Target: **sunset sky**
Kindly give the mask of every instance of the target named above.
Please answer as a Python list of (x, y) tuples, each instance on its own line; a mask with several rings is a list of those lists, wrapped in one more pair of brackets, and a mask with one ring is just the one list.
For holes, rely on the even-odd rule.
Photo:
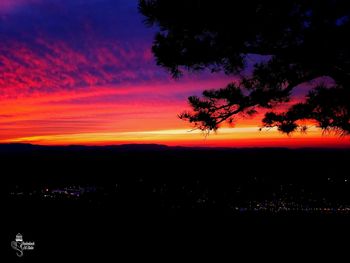
[[(206, 137), (199, 131), (191, 131), (191, 126), (177, 118), (177, 114), (188, 108), (187, 97), (191, 95), (199, 95), (202, 90), (224, 87), (229, 81), (234, 81), (236, 77), (205, 72), (198, 74), (188, 73), (178, 80), (172, 79), (168, 72), (156, 65), (150, 49), (156, 29), (146, 28), (142, 22), (142, 16), (137, 13), (137, 0), (0, 0), (0, 143), (23, 142), (52, 145), (71, 144), (94, 144), (98, 145), (130, 143), (159, 143), (171, 145), (200, 146), (229, 146), (238, 147), (287, 146), (350, 147), (350, 138), (341, 138), (337, 135), (324, 134), (315, 128), (311, 128), (307, 134), (295, 134), (288, 136), (278, 133), (275, 129), (259, 131), (261, 114), (249, 119), (238, 119), (234, 128), (226, 127)], [(307, 91), (307, 87), (302, 87), (295, 94), (295, 100)]]

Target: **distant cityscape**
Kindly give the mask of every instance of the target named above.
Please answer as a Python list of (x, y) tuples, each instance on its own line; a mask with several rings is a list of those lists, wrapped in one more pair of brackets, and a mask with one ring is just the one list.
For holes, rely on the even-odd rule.
[(10, 173), (4, 175), (7, 187), (7, 200), (10, 207), (20, 207), (40, 214), (49, 209), (66, 213), (68, 208), (83, 209), (97, 208), (101, 211), (115, 211), (146, 214), (199, 214), (203, 213), (237, 215), (263, 214), (290, 215), (296, 214), (307, 215), (350, 215), (350, 176), (348, 170), (350, 151), (346, 149), (293, 149), (274, 148), (252, 149), (209, 149), (170, 147), (159, 145), (128, 145), (108, 147), (49, 147), (30, 145), (3, 145), (0, 149), (0, 154), (3, 168)]
[[(343, 203), (339, 201), (329, 200), (326, 197), (318, 198), (319, 199), (302, 196), (296, 196), (285, 191), (284, 193), (273, 193), (274, 198), (270, 199), (255, 200), (245, 199), (234, 200), (234, 198), (230, 198), (226, 204), (228, 209), (234, 214), (256, 213), (283, 214), (325, 214), (350, 215), (350, 203)], [(111, 187), (99, 186), (89, 185), (71, 184), (63, 187), (42, 187), (37, 189), (25, 190), (16, 185), (9, 193), (9, 198), (13, 201), (29, 200), (43, 201), (48, 200), (53, 202), (58, 201), (64, 201), (75, 202), (80, 201), (90, 203), (98, 203), (102, 200), (108, 200), (113, 203), (113, 198), (118, 198), (118, 183)], [(208, 191), (196, 193), (192, 190), (186, 190), (189, 192), (184, 195), (191, 196), (196, 196), (196, 198), (190, 198), (186, 201), (190, 202), (193, 209), (204, 209), (218, 205), (217, 201), (211, 199)], [(168, 208), (172, 210), (182, 209), (181, 204), (174, 205), (179, 200), (171, 200), (169, 203), (169, 196), (167, 196), (167, 191), (168, 187), (164, 184), (159, 187), (153, 187), (149, 194), (158, 194), (158, 198), (168, 200)], [(241, 193), (240, 188), (237, 188), (234, 194)], [(348, 184), (348, 179), (344, 179), (344, 184)], [(182, 187), (182, 190), (185, 191), (186, 187)], [(282, 184), (281, 189), (285, 188)]]

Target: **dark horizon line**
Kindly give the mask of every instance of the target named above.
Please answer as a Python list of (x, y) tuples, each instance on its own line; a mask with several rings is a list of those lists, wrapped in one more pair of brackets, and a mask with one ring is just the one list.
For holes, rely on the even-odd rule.
[(149, 143), (134, 143), (118, 144), (96, 145), (71, 144), (63, 145), (46, 145), (27, 143), (0, 143), (0, 150), (4, 150), (4, 148), (26, 147), (30, 147), (52, 149), (63, 149), (74, 148), (95, 149), (103, 149), (112, 148), (116, 149), (121, 148), (131, 147), (135, 149), (148, 149), (154, 148), (161, 149), (184, 149), (192, 150), (190, 149), (207, 150), (216, 150), (214, 149), (223, 150), (238, 150), (251, 149), (251, 150), (255, 149), (259, 150), (268, 149), (275, 149), (298, 150), (350, 150), (350, 147), (298, 147), (276, 146), (271, 147), (257, 146), (245, 147), (223, 146), (181, 146), (183, 145), (170, 146), (165, 144)]

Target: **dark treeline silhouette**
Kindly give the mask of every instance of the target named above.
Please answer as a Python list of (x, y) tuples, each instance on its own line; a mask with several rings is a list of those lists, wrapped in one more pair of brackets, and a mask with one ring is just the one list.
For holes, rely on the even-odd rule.
[[(161, 0), (139, 0), (139, 10), (145, 17), (145, 23), (150, 26), (157, 26), (159, 30), (155, 37), (152, 49), (158, 65), (167, 68), (174, 77), (179, 77), (184, 70), (195, 71), (208, 69), (213, 72), (222, 71), (229, 75), (240, 75), (240, 81), (234, 82), (218, 90), (205, 90), (201, 97), (195, 96), (188, 97), (192, 111), (183, 112), (179, 117), (192, 123), (195, 127), (208, 132), (216, 129), (224, 122), (234, 123), (236, 115), (253, 115), (260, 109), (272, 109), (277, 105), (289, 102), (292, 91), (302, 84), (309, 83), (312, 87), (304, 101), (293, 105), (285, 112), (267, 112), (263, 121), (263, 127), (277, 127), (281, 132), (290, 133), (298, 130), (304, 132), (308, 128), (299, 121), (312, 120), (322, 129), (335, 131), (343, 135), (350, 133), (350, 44), (348, 36), (350, 32), (350, 8), (347, 0), (314, 0), (310, 1), (296, 0), (281, 1), (267, 0), (228, 1), (184, 0), (175, 1)], [(252, 70), (245, 71), (248, 61), (255, 58), (256, 62)], [(311, 81), (326, 77), (323, 82)]]

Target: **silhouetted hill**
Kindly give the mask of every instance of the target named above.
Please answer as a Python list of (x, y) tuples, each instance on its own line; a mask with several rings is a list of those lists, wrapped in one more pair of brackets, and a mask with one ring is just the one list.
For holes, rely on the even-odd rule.
[[(77, 237), (92, 242), (88, 251), (94, 251), (100, 243), (100, 251), (105, 251), (104, 240), (115, 242), (114, 236), (124, 244), (125, 237), (130, 237), (133, 229), (137, 238), (153, 235), (155, 227), (149, 227), (149, 222), (153, 222), (161, 233), (173, 228), (174, 224), (159, 227), (165, 217), (178, 216), (188, 222), (189, 218), (200, 218), (193, 225), (210, 216), (218, 218), (229, 217), (229, 225), (236, 227), (234, 232), (243, 231), (242, 224), (251, 227), (255, 221), (266, 221), (276, 223), (281, 219), (288, 218), (292, 222), (299, 218), (306, 219), (314, 225), (314, 218), (320, 218), (323, 223), (325, 219), (347, 222), (350, 214), (350, 179), (348, 166), (350, 161), (350, 149), (298, 149), (276, 148), (216, 148), (172, 147), (154, 144), (132, 144), (113, 146), (44, 146), (25, 144), (1, 144), (0, 150), (1, 179), (5, 186), (5, 207), (2, 212), (5, 216), (7, 229), (12, 240), (17, 233), (23, 233), (26, 239), (38, 242), (38, 250), (32, 255), (55, 255), (58, 246), (63, 254), (67, 254), (67, 249), (73, 249), (76, 255), (81, 253), (75, 250)], [(199, 230), (207, 229), (208, 224)], [(142, 234), (145, 229), (151, 232)], [(86, 250), (84, 241), (81, 246)], [(8, 246), (13, 257), (13, 250)], [(91, 239), (92, 232), (96, 238)], [(114, 231), (115, 235), (109, 235)]]
[[(36, 185), (83, 184), (83, 183), (108, 185), (117, 183), (121, 181), (127, 181), (132, 188), (132, 180), (149, 181), (150, 185), (164, 183), (185, 185), (198, 181), (206, 187), (218, 185), (218, 189), (236, 182), (253, 185), (256, 180), (264, 191), (272, 185), (287, 184), (306, 184), (316, 188), (324, 184), (328, 187), (335, 187), (333, 183), (327, 180), (332, 177), (336, 181), (343, 182), (350, 179), (347, 172), (350, 159), (350, 149), (316, 149), (258, 148), (218, 148), (172, 147), (155, 144), (131, 144), (112, 146), (42, 146), (27, 144), (0, 144), (0, 164), (3, 180), (11, 185), (22, 185), (27, 188)], [(320, 192), (325, 191), (319, 188)]]
[(126, 144), (118, 145), (96, 146), (73, 145), (63, 146), (45, 146), (32, 144), (18, 143), (10, 143), (8, 144), (0, 144), (0, 153), (17, 153), (33, 151), (91, 151), (102, 150), (125, 151), (158, 151), (168, 149), (169, 147), (165, 145), (157, 144)]
[(89, 152), (103, 151), (124, 152), (129, 152), (174, 151), (201, 151), (205, 152), (209, 151), (232, 152), (277, 152), (300, 151), (318, 152), (337, 151), (350, 151), (350, 149), (342, 148), (298, 148), (272, 147), (249, 147), (245, 148), (227, 147), (196, 147), (174, 146), (170, 146), (159, 144), (125, 144), (117, 145), (95, 146), (76, 145), (58, 146), (47, 146), (22, 143), (9, 143), (7, 144), (0, 144), (0, 154), (5, 153), (5, 154), (12, 153), (23, 153), (43, 151), (48, 152)]
[[(26, 144), (2, 144), (0, 148), (0, 163), (2, 179), (5, 183), (11, 201), (20, 200), (14, 207), (21, 205), (21, 200), (26, 202), (35, 200), (46, 203), (53, 198), (63, 198), (66, 203), (76, 202), (66, 197), (79, 196), (79, 203), (87, 198), (91, 203), (110, 207), (118, 206), (136, 211), (152, 211), (152, 213), (186, 213), (196, 211), (208, 213), (229, 214), (235, 213), (241, 208), (251, 210), (256, 206), (261, 207), (271, 206), (275, 209), (287, 206), (312, 207), (331, 207), (349, 209), (350, 215), (350, 177), (348, 171), (348, 165), (350, 161), (350, 149), (298, 149), (276, 148), (202, 148), (172, 147), (154, 144), (131, 144), (112, 146), (42, 146)], [(81, 199), (81, 191), (94, 192)]]

